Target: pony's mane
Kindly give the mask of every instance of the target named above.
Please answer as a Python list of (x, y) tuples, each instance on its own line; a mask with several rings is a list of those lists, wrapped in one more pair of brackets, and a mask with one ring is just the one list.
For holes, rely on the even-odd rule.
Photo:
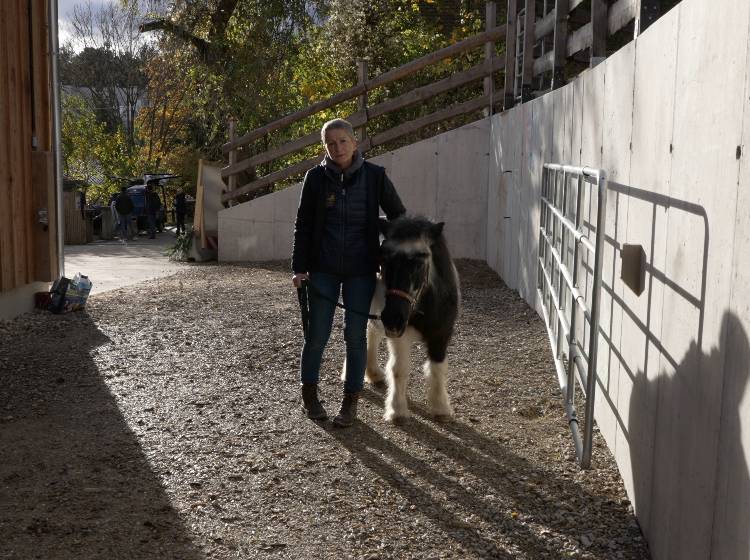
[[(458, 283), (451, 257), (443, 234), (441, 233), (431, 246), (431, 258), (432, 262), (429, 280), (433, 290), (439, 293), (458, 293)], [(390, 222), (388, 232), (388, 239), (396, 243), (423, 238), (429, 241), (431, 229), (435, 224), (425, 217), (417, 215), (415, 216), (402, 216)]]
[(428, 233), (433, 225), (427, 218), (420, 216), (402, 216), (389, 223), (388, 230), (388, 238), (397, 241), (401, 241), (420, 238), (424, 235)]

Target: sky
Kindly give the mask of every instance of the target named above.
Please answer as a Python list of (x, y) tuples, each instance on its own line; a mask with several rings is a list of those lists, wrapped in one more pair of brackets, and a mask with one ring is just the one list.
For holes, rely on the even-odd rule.
[[(74, 6), (77, 5), (85, 5), (88, 0), (58, 0), (58, 13), (59, 35), (59, 42), (61, 45), (71, 38), (71, 35), (69, 21), (72, 19)], [(89, 0), (93, 8), (109, 2), (109, 0)]]

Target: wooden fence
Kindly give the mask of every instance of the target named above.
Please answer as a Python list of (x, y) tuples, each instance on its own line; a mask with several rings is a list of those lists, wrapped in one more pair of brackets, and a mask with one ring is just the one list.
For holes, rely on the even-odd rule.
[(0, 5), (0, 293), (37, 281), (50, 281), (57, 273), (56, 216), (52, 121), (51, 81), (48, 36), (48, 0), (1, 0)]
[[(86, 218), (85, 211), (81, 209), (80, 190), (65, 191), (62, 200), (64, 223), (64, 241), (66, 245), (70, 245), (85, 244), (93, 241), (93, 228), (91, 220)], [(105, 213), (110, 209), (104, 209)]]
[[(223, 147), (229, 163), (221, 170), (228, 187), (221, 200), (229, 202), (261, 188), (304, 172), (320, 162), (320, 154), (238, 186), (238, 175), (247, 172), (253, 174), (259, 165), (270, 163), (321, 142), (318, 131), (244, 159), (240, 150), (276, 131), (315, 114), (356, 98), (359, 110), (346, 117), (358, 131), (360, 150), (364, 152), (440, 122), (484, 109), (490, 114), (498, 104), (504, 110), (532, 98), (538, 93), (565, 85), (567, 69), (572, 62), (586, 60), (585, 66), (594, 65), (607, 56), (607, 38), (631, 26), (635, 34), (642, 32), (659, 14), (659, 0), (507, 0), (507, 22), (497, 25), (495, 2), (486, 3), (486, 31), (369, 79), (366, 62), (359, 62), (357, 85), (238, 137), (235, 122), (230, 119), (228, 141)], [(484, 61), (471, 68), (372, 106), (367, 105), (368, 92), (411, 75), (433, 64), (480, 47), (484, 47)], [(469, 100), (447, 107), (371, 136), (367, 132), (367, 124), (376, 118), (469, 84), (484, 79), (483, 93)], [(503, 91), (494, 91), (495, 75), (503, 73)], [(496, 56), (495, 42), (505, 41), (505, 56)]]

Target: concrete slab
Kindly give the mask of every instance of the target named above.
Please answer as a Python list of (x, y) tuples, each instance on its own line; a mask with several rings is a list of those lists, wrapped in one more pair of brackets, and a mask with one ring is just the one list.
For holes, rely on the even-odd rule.
[(0, 293), (0, 320), (10, 320), (24, 313), (31, 312), (34, 308), (34, 294), (37, 292), (45, 292), (49, 290), (50, 282), (34, 282), (9, 291)]
[(516, 289), (518, 285), (519, 255), (517, 241), (519, 237), (521, 215), (519, 201), (520, 195), (519, 191), (523, 168), (523, 150), (524, 110), (518, 108), (493, 117), (490, 150), (491, 166), (488, 187), (488, 205), (490, 209), (488, 216), (488, 263), (492, 254), (495, 261), (494, 267), (509, 287)]
[(438, 141), (433, 138), (400, 149), (395, 152), (391, 152), (389, 157), (376, 159), (375, 163), (382, 165), (388, 164), (387, 172), (406, 208), (408, 213), (419, 213), (431, 218), (436, 218), (438, 214), (436, 204), (438, 177)]
[(65, 246), (65, 275), (71, 279), (77, 272), (88, 276), (92, 283), (92, 294), (99, 293), (135, 284), (147, 280), (171, 275), (184, 268), (185, 264), (169, 260), (165, 253), (168, 248), (174, 245), (175, 237), (169, 230), (156, 235), (156, 239), (139, 238), (124, 244), (119, 241), (102, 241), (81, 245)]
[[(605, 287), (601, 299), (601, 322), (603, 335), (610, 339), (607, 345), (600, 344), (599, 360), (607, 356), (607, 370), (598, 369), (606, 376), (601, 381), (607, 392), (607, 398), (612, 404), (601, 408), (608, 410), (597, 415), (597, 420), (602, 428), (602, 432), (611, 434), (606, 438), (616, 458), (622, 463), (629, 462), (629, 446), (622, 439), (627, 430), (623, 424), (619, 406), (621, 384), (629, 388), (633, 384), (627, 369), (622, 367), (621, 339), (623, 318), (622, 302), (624, 286), (621, 280), (621, 247), (626, 241), (628, 208), (629, 204), (628, 188), (609, 191), (607, 200), (606, 241), (604, 248), (603, 282)], [(605, 78), (604, 123), (602, 165), (609, 182), (627, 186), (630, 178), (633, 107), (633, 91), (635, 60), (635, 43), (631, 42), (608, 59)]]
[(722, 338), (726, 355), (722, 401), (723, 414), (720, 429), (719, 454), (712, 540), (712, 553), (714, 558), (750, 557), (750, 478), (750, 389), (748, 385), (750, 374), (749, 328), (750, 324), (750, 254), (747, 249), (750, 245), (750, 191), (746, 188), (750, 183), (750, 70), (750, 40), (749, 36), (745, 78), (742, 142), (738, 186), (739, 186), (736, 210), (731, 298), (729, 310), (722, 319)]
[(668, 16), (660, 19), (636, 41), (633, 111), (632, 148), (628, 196), (629, 202), (625, 242), (642, 245), (650, 272), (646, 273), (646, 289), (639, 297), (627, 288), (623, 290), (624, 312), (622, 320), (621, 351), (623, 367), (632, 378), (631, 385), (621, 384), (618, 404), (625, 428), (620, 434), (618, 463), (637, 515), (647, 536), (655, 529), (650, 526), (651, 487), (651, 472), (653, 464), (657, 393), (660, 373), (662, 317), (666, 244), (668, 239), (667, 215), (671, 161), (672, 118), (674, 104), (678, 17)]
[(486, 256), (486, 214), (489, 151), (488, 147), (490, 134), (489, 119), (484, 119), (455, 130), (436, 136), (439, 155), (437, 159), (438, 179), (436, 187), (436, 218), (446, 222), (445, 233), (452, 255), (483, 260)]
[(541, 307), (537, 305), (536, 291), (541, 188), (543, 164), (554, 160), (554, 102), (552, 96), (546, 95), (522, 106), (524, 111), (528, 105), (531, 113), (524, 115), (524, 153), (525, 167), (522, 173), (520, 193), (520, 235), (522, 239), (519, 245), (519, 292), (526, 301), (539, 312)]
[(730, 303), (732, 259), (738, 184), (737, 146), (741, 144), (745, 85), (750, 5), (744, 0), (722, 0), (720, 10), (714, 3), (690, 2), (681, 4), (680, 10), (672, 166), (670, 197), (703, 207), (703, 216), (673, 206), (668, 210), (669, 230), (675, 233), (667, 248), (665, 275), (677, 284), (664, 292), (664, 310), (673, 320), (661, 330), (664, 347), (679, 362), (673, 374), (660, 382), (656, 442), (658, 453), (653, 474), (654, 502), (652, 525), (656, 528), (652, 550), (655, 557), (688, 558), (719, 557), (711, 554), (713, 511), (702, 504), (714, 504), (716, 484), (716, 466), (722, 411), (723, 364), (727, 356), (722, 325)]
[(581, 165), (582, 124), (584, 109), (583, 105), (584, 85), (584, 81), (577, 76), (570, 86), (572, 89), (571, 122), (571, 144), (570, 163), (574, 165)]
[(501, 127), (508, 125), (502, 114), (492, 116), (490, 121), (489, 164), (487, 200), (486, 247), (486, 260), (488, 265), (497, 272), (502, 274), (502, 251), (503, 243), (502, 216), (507, 206), (507, 194), (503, 188), (500, 178), (502, 174), (503, 148), (501, 138)]

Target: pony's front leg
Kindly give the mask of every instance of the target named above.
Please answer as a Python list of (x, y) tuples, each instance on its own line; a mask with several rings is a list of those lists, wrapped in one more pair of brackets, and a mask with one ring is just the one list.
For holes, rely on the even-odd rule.
[(378, 363), (378, 352), (381, 341), (385, 337), (385, 333), (380, 322), (370, 321), (367, 328), (367, 355), (366, 378), (368, 382), (374, 385), (380, 384), (385, 381), (385, 373)]
[(438, 362), (431, 360), (427, 360), (424, 365), (424, 371), (427, 377), (428, 383), (427, 399), (431, 414), (438, 420), (450, 420), (455, 415), (447, 392), (447, 372), (448, 370), (447, 361)]
[(408, 407), (408, 382), (409, 378), (410, 354), (413, 339), (410, 335), (409, 328), (405, 334), (398, 338), (388, 338), (388, 344), (390, 355), (386, 368), (386, 372), (388, 379), (388, 390), (385, 402), (385, 411), (384, 416), (385, 420), (393, 422), (411, 417)]

